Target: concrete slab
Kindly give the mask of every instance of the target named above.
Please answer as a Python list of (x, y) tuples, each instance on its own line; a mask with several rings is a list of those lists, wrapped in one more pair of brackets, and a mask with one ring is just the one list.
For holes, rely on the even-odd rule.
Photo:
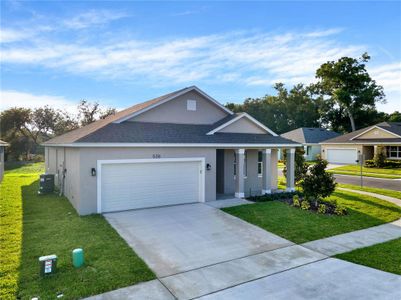
[(401, 299), (401, 276), (350, 263), (345, 261), (329, 258), (318, 262), (306, 265), (250, 282), (198, 298), (204, 300), (210, 300), (217, 299), (221, 300), (230, 299), (284, 299), (282, 300), (295, 299), (361, 299), (365, 300), (390, 299), (395, 300)]
[(338, 188), (339, 190), (343, 190), (355, 193), (357, 193), (361, 194), (378, 198), (392, 203), (396, 205), (401, 207), (401, 199), (396, 198), (388, 196), (382, 195), (375, 193), (367, 192), (365, 191), (355, 190), (347, 188)]
[(255, 203), (244, 199), (234, 198), (230, 199), (225, 199), (213, 201), (204, 202), (208, 205), (217, 208), (222, 208), (229, 207), (238, 206), (246, 204), (251, 204)]
[(190, 204), (105, 214), (106, 219), (159, 277), (163, 277), (226, 261), (260, 253), (292, 245), (294, 244), (280, 237), (207, 205), (200, 203), (196, 204)]
[(90, 300), (122, 300), (120, 299), (133, 300), (141, 299), (148, 300), (173, 300), (175, 299), (169, 291), (161, 284), (159, 280), (150, 281), (127, 287), (116, 290), (87, 298), (85, 299)]
[(253, 280), (272, 274), (313, 262), (326, 258), (327, 257), (297, 245), (287, 247), (226, 262), (166, 277), (160, 279), (167, 288), (179, 299), (191, 299)]
[(390, 223), (348, 233), (342, 234), (319, 240), (309, 242), (302, 244), (305, 247), (324, 254), (330, 256), (351, 251), (355, 249), (362, 248), (389, 241), (401, 237), (401, 227)]

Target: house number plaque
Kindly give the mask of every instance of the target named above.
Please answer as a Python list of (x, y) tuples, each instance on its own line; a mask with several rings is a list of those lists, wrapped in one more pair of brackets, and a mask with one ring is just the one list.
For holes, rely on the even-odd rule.
[(151, 156), (155, 159), (161, 158), (161, 154), (154, 154)]

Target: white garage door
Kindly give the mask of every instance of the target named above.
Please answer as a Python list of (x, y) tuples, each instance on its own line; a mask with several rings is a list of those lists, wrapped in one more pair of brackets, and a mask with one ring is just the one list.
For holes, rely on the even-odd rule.
[(108, 212), (153, 207), (178, 204), (191, 203), (203, 201), (203, 185), (202, 162), (199, 160), (196, 161), (163, 159), (149, 161), (147, 160), (138, 160), (101, 163), (100, 189), (98, 197), (98, 212)]
[(353, 149), (327, 149), (327, 159), (329, 163), (335, 163), (352, 164), (356, 164), (357, 156), (357, 150)]

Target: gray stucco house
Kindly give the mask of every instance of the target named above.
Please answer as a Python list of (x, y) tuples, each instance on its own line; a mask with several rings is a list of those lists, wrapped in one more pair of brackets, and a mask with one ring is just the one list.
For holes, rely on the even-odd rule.
[(4, 142), (5, 141), (0, 140), (0, 182), (2, 181), (4, 173), (4, 151), (6, 146), (8, 146), (8, 143)]
[(294, 158), (295, 148), (300, 144), (281, 137), (246, 113), (234, 113), (195, 86), (191, 86), (128, 108), (106, 118), (52, 139), (44, 143), (46, 172), (55, 174), (57, 185), (81, 215), (185, 203), (211, 201), (228, 196), (242, 198), (252, 194), (273, 193), (277, 188), (277, 173), (278, 149), (289, 149), (288, 161), (287, 190), (294, 190)]
[(339, 133), (322, 128), (301, 127), (283, 134), (281, 136), (287, 139), (294, 141), (303, 145), (305, 153), (304, 156), (307, 161), (315, 160), (317, 155), (321, 155), (321, 146), (319, 143), (329, 139), (334, 138), (340, 135)]

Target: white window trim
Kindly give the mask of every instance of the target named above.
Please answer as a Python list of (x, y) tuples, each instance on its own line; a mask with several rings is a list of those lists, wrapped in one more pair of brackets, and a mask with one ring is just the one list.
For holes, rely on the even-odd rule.
[[(259, 149), (258, 154), (258, 160), (257, 164), (258, 170), (259, 172), (259, 165), (261, 166), (260, 168), (261, 172), (259, 173), (258, 171), (258, 177), (261, 177), (259, 178), (263, 177), (263, 151), (260, 151)], [(262, 161), (259, 161), (259, 153), (262, 153)]]
[(205, 157), (193, 157), (191, 158), (171, 158), (149, 159), (129, 159), (107, 160), (97, 160), (97, 168), (96, 172), (97, 180), (97, 213), (102, 213), (101, 200), (101, 183), (102, 169), (102, 165), (109, 164), (124, 164), (147, 163), (152, 163), (175, 162), (200, 162), (200, 174), (199, 178), (200, 192), (200, 202), (205, 202), (205, 174), (206, 176), (205, 167)]
[[(401, 157), (398, 157), (398, 156), (401, 152), (401, 146), (387, 146), (386, 149), (386, 154), (388, 159), (396, 160), (400, 160), (401, 158)], [(391, 152), (396, 152), (397, 154), (397, 156), (393, 157), (395, 156), (391, 156)], [(391, 147), (396, 147), (396, 150), (395, 151), (391, 151), (389, 148)]]
[(197, 101), (192, 99), (187, 99), (187, 111), (197, 111)]

